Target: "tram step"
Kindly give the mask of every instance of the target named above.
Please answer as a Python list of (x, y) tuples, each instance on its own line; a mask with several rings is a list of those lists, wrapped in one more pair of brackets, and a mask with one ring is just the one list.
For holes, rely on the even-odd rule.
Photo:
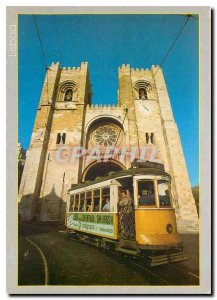
[(168, 264), (168, 260), (164, 260), (166, 261), (152, 262), (151, 262), (150, 266), (153, 267), (157, 266), (162, 265)]
[(170, 261), (168, 261), (168, 256), (166, 255), (158, 255), (160, 256), (149, 257), (151, 258), (151, 262), (150, 264), (152, 267), (155, 266), (166, 264)]
[(183, 252), (178, 252), (176, 253), (172, 253), (167, 255), (172, 258), (172, 257), (176, 257), (185, 256)]
[(173, 254), (169, 254), (168, 257), (170, 262), (175, 262), (189, 260), (189, 257), (185, 255), (182, 253), (175, 253)]
[(135, 250), (131, 250), (119, 247), (118, 248), (117, 246), (116, 251), (120, 251), (120, 252), (132, 255), (137, 256), (138, 254), (139, 253)]
[(151, 258), (151, 262), (150, 265), (152, 266), (156, 266), (166, 264), (170, 262), (176, 262), (188, 260), (190, 258), (187, 256), (183, 254), (185, 253), (171, 253), (173, 254), (169, 254), (154, 256), (149, 256), (150, 260)]

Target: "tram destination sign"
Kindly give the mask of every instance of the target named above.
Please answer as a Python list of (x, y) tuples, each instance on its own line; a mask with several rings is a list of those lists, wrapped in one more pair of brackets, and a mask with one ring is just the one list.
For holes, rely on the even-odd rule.
[(112, 214), (88, 213), (67, 213), (67, 228), (68, 228), (81, 231), (93, 233), (97, 235), (101, 235), (109, 237), (114, 238), (114, 215)]
[(165, 171), (164, 166), (163, 164), (150, 161), (146, 161), (141, 159), (137, 159), (136, 157), (132, 163), (132, 167), (139, 168), (155, 168), (160, 170)]

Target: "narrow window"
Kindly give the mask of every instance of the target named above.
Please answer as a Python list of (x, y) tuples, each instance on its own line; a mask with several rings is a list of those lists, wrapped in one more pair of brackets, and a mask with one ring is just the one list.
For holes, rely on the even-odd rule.
[(94, 192), (94, 212), (98, 212), (100, 207), (100, 189), (96, 190)]
[(151, 133), (150, 138), (152, 144), (154, 144), (154, 133)]
[(75, 200), (74, 211), (78, 211), (79, 205), (79, 194), (76, 194), (75, 196)]
[(145, 134), (146, 138), (146, 144), (150, 143), (149, 142), (149, 133), (147, 133)]
[(59, 133), (58, 132), (57, 137), (56, 144), (60, 144), (61, 138), (61, 134)]
[(92, 191), (88, 191), (90, 192), (87, 192), (86, 198), (87, 212), (91, 212), (92, 210)]
[(63, 133), (62, 136), (62, 143), (65, 144), (66, 134), (67, 133)]
[(146, 100), (147, 98), (147, 92), (145, 88), (140, 88), (139, 91), (139, 99), (141, 99)]
[(65, 144), (66, 137), (66, 133), (60, 134), (62, 133), (58, 133), (57, 136), (56, 144), (61, 144), (59, 143)]
[(111, 210), (110, 203), (110, 188), (103, 188), (102, 191), (102, 211), (105, 212), (109, 212)]
[(80, 206), (79, 211), (81, 212), (85, 212), (86, 211), (85, 202), (85, 193), (81, 193), (80, 196)]
[(72, 212), (73, 211), (74, 201), (74, 196), (73, 194), (70, 198), (70, 200), (69, 211)]
[(72, 101), (73, 91), (71, 88), (68, 88), (65, 93), (64, 100), (65, 101)]

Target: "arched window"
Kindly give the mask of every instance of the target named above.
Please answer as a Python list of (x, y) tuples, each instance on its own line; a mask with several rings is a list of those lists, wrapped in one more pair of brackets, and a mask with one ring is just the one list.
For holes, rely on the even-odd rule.
[(140, 88), (139, 91), (139, 99), (141, 99), (146, 100), (147, 98), (147, 92), (146, 88)]
[(68, 88), (65, 92), (64, 99), (64, 101), (72, 101), (73, 92), (72, 88)]
[(65, 81), (60, 84), (58, 94), (58, 101), (67, 101), (65, 102), (73, 101), (74, 94), (76, 98), (77, 84), (75, 82), (68, 80), (69, 81)]
[(139, 80), (134, 83), (134, 87), (137, 92), (138, 98), (136, 99), (147, 100), (148, 100), (150, 96), (150, 91), (152, 88), (151, 84), (149, 84), (151, 83), (145, 80)]

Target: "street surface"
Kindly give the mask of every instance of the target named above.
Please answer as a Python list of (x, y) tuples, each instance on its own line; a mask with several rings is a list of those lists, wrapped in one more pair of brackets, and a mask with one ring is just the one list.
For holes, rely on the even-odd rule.
[(67, 238), (65, 233), (57, 230), (36, 225), (21, 223), (19, 227), (19, 246), (18, 257), (19, 261), (18, 268), (18, 285), (42, 285), (46, 284), (53, 285), (168, 285), (199, 285), (198, 260), (198, 235), (187, 235), (182, 238), (186, 246), (186, 253), (192, 258), (185, 262), (169, 264), (152, 268), (146, 265), (141, 258), (135, 258), (107, 250), (100, 249), (96, 247), (71, 238)]

